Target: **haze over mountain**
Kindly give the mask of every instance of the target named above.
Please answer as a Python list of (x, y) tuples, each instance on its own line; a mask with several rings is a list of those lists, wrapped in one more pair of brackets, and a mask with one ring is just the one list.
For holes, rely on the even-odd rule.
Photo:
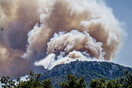
[(116, 54), (120, 47), (122, 40), (123, 30), (119, 21), (115, 17), (110, 7), (105, 4), (104, 0), (46, 0), (22, 0), (24, 1), (18, 0), (0, 0), (0, 76), (4, 75), (8, 75), (12, 77), (16, 77), (21, 76), (27, 74), (31, 70), (38, 73), (43, 72), (50, 70), (57, 65), (70, 63), (77, 60), (80, 61), (112, 61), (116, 56)]
[(75, 75), (80, 78), (80, 77), (84, 77), (85, 81), (88, 87), (92, 79), (98, 78), (96, 79), (103, 78), (106, 80), (113, 80), (117, 78), (122, 77), (125, 71), (129, 71), (132, 72), (132, 68), (124, 67), (120, 65), (109, 62), (105, 62), (89, 61), (90, 62), (85, 61), (85, 62), (80, 61), (76, 61), (65, 65), (61, 65), (55, 66), (52, 70), (48, 71), (41, 75), (40, 80), (43, 80), (49, 78), (52, 80), (52, 84), (55, 88), (59, 88), (59, 83), (65, 80), (66, 80), (66, 76), (70, 70), (70, 73)]

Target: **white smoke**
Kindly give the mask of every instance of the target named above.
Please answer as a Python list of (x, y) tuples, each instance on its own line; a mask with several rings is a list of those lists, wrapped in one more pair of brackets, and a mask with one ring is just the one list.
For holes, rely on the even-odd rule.
[(23, 0), (25, 1), (17, 0), (0, 0), (0, 49), (0, 76), (5, 74), (11, 76), (19, 76), (27, 73), (33, 68), (35, 69), (34, 63), (37, 66), (44, 66), (45, 69), (51, 69), (55, 66), (59, 64), (63, 64), (78, 60), (84, 61), (95, 60), (95, 59), (100, 60), (104, 60), (111, 61), (115, 57), (117, 52), (120, 47), (122, 34), (122, 29), (120, 24), (114, 16), (111, 8), (106, 5), (104, 0)]
[[(98, 42), (97, 43), (95, 39), (94, 39), (86, 32), (83, 33), (76, 30), (72, 30), (71, 32), (66, 33), (62, 32), (56, 33), (54, 35), (52, 39), (51, 37), (49, 44), (48, 42), (47, 54), (49, 54), (46, 58), (40, 61), (35, 63), (35, 65), (39, 66), (40, 65), (45, 66), (43, 67), (47, 69), (51, 69), (55, 66), (59, 64), (65, 64), (70, 62), (73, 61), (78, 60), (76, 59), (83, 61), (91, 58), (104, 59), (104, 56), (105, 52), (103, 52), (102, 45), (102, 43)], [(82, 54), (82, 53), (78, 51), (85, 51), (86, 52)], [(55, 55), (57, 59), (56, 61), (55, 59)], [(77, 51), (75, 51), (76, 49)], [(54, 54), (51, 54), (52, 53)]]
[(57, 54), (61, 52), (65, 52), (63, 53), (66, 54), (74, 50), (83, 51), (84, 51), (90, 54), (90, 55), (100, 59), (101, 58), (103, 58), (103, 54), (102, 43), (98, 42), (97, 43), (95, 39), (94, 39), (86, 32), (83, 33), (76, 30), (72, 30), (72, 31), (65, 34), (64, 34), (61, 32), (58, 34), (55, 33), (53, 37), (54, 38), (51, 38), (49, 43), (48, 44), (48, 54), (53, 53), (57, 53)]
[(85, 56), (84, 52), (85, 54), (86, 52), (75, 51), (75, 50), (71, 52), (66, 56), (64, 57), (60, 54), (61, 55), (57, 57), (57, 60), (55, 60), (55, 54), (50, 54), (45, 58), (39, 61), (37, 61), (33, 64), (37, 66), (42, 66), (46, 69), (51, 70), (54, 66), (62, 64), (66, 64), (71, 62), (79, 60), (77, 61), (106, 61), (104, 59), (90, 58), (92, 57)]
[[(79, 60), (84, 61), (90, 61), (86, 59), (90, 59), (106, 60), (110, 61), (114, 58), (119, 47), (121, 42), (121, 36), (122, 30), (119, 23), (114, 16), (111, 9), (107, 7), (103, 0), (99, 0), (101, 1), (93, 0), (62, 0), (64, 1), (58, 0), (53, 0), (49, 2), (48, 1), (43, 3), (49, 3), (49, 5), (47, 6), (41, 7), (44, 9), (40, 11), (42, 12), (40, 16), (40, 25), (36, 24), (33, 29), (29, 32), (28, 37), (28, 42), (29, 44), (27, 48), (27, 52), (24, 54), (24, 58), (28, 60), (32, 60), (35, 58), (40, 58), (37, 56), (39, 56), (45, 52), (46, 52), (47, 57), (42, 59), (43, 60), (38, 61), (39, 59), (34, 63), (37, 66), (44, 66), (45, 69), (51, 69), (55, 66), (59, 64), (64, 64), (69, 63), (72, 61)], [(36, 51), (37, 55), (33, 53)]]

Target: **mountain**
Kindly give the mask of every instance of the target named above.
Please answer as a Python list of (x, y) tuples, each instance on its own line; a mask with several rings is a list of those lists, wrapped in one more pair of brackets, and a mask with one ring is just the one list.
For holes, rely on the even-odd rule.
[(55, 88), (59, 88), (59, 83), (62, 81), (66, 80), (66, 76), (70, 70), (71, 74), (75, 74), (78, 77), (84, 77), (87, 85), (88, 87), (91, 80), (92, 79), (99, 78), (103, 78), (107, 80), (109, 80), (117, 78), (123, 76), (124, 72), (127, 70), (131, 72), (132, 72), (132, 68), (126, 67), (116, 64), (109, 62), (103, 62), (91, 61), (87, 62), (89, 61), (82, 62), (78, 61), (74, 61), (76, 62), (72, 62), (68, 64), (63, 65), (59, 65), (55, 67), (51, 70), (48, 71), (41, 75), (43, 76), (40, 77), (40, 81), (41, 80), (49, 78), (52, 80), (52, 84)]

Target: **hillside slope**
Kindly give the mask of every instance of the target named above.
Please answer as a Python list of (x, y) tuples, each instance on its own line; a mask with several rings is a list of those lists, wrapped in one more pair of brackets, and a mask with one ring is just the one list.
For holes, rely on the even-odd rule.
[(108, 62), (98, 62), (94, 61), (86, 62), (74, 61), (76, 62), (72, 62), (68, 64), (63, 65), (59, 65), (55, 67), (51, 70), (48, 71), (43, 74), (42, 73), (41, 80), (48, 78), (51, 78), (53, 86), (58, 88), (59, 83), (58, 85), (58, 83), (66, 79), (66, 76), (69, 70), (72, 74), (74, 74), (78, 77), (82, 77), (82, 75), (85, 79), (87, 85), (89, 85), (89, 84), (91, 80), (91, 79), (98, 78), (103, 78), (107, 80), (114, 79), (118, 77), (124, 76), (123, 75), (124, 71), (128, 70), (128, 71), (132, 72), (132, 68), (125, 67), (120, 65)]

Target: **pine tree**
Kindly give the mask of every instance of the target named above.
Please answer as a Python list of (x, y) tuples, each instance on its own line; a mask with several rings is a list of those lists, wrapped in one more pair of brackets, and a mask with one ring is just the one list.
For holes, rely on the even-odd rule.
[(67, 76), (67, 80), (65, 80), (65, 81), (60, 83), (60, 87), (63, 88), (86, 88), (86, 86), (85, 81), (83, 77), (79, 78), (78, 78), (74, 75), (70, 74), (70, 71)]

